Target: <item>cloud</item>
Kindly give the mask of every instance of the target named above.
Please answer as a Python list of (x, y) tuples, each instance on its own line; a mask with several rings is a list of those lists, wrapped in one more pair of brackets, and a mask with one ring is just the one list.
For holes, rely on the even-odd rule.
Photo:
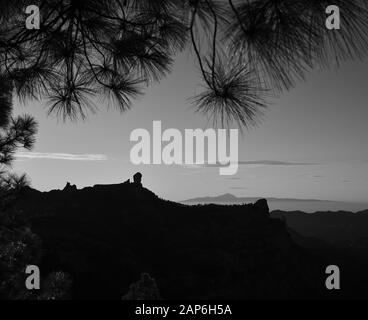
[(282, 166), (301, 166), (318, 165), (318, 163), (298, 162), (287, 162), (283, 161), (267, 160), (260, 160), (256, 161), (239, 161), (239, 165), (263, 165)]
[(206, 165), (198, 164), (181, 164), (182, 167), (192, 169), (199, 169), (204, 167)]
[[(241, 166), (255, 166), (253, 165), (260, 166), (306, 166), (319, 165), (319, 163), (299, 162), (288, 162), (284, 161), (268, 160), (257, 160), (253, 161), (238, 161), (238, 165)], [(203, 166), (208, 167), (221, 167), (229, 165), (227, 164), (225, 165), (220, 163), (212, 164), (208, 164), (208, 163)]]
[[(272, 160), (264, 160), (244, 161), (240, 160), (238, 163), (238, 166), (248, 167), (252, 168), (268, 166), (313, 166), (320, 165), (320, 163), (306, 162), (292, 162)], [(219, 162), (215, 163), (210, 163), (206, 162), (203, 164), (193, 164), (189, 165), (185, 164), (180, 164), (183, 168), (190, 169), (195, 169), (200, 170), (198, 169), (215, 168), (219, 168), (228, 167), (229, 163), (223, 164)], [(231, 177), (233, 178), (228, 178), (228, 180), (241, 180), (241, 178), (235, 177)]]
[(101, 154), (80, 154), (58, 153), (49, 153), (29, 152), (20, 152), (16, 154), (16, 158), (21, 160), (26, 159), (42, 159), (57, 160), (80, 161), (104, 161), (108, 160), (108, 156)]

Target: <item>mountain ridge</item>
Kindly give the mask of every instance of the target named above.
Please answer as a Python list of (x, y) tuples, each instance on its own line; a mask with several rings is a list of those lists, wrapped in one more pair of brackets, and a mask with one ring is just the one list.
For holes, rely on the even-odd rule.
[(368, 203), (358, 202), (352, 202), (328, 200), (316, 199), (285, 198), (267, 197), (238, 197), (230, 193), (226, 193), (216, 196), (198, 197), (184, 200), (179, 202), (190, 205), (195, 204), (208, 204), (212, 203), (219, 204), (239, 204), (253, 202), (261, 198), (267, 199), (271, 211), (277, 210), (288, 211), (301, 211), (311, 213), (321, 211), (344, 211), (359, 212), (368, 209)]
[[(289, 226), (287, 219), (271, 214), (266, 199), (261, 199), (254, 203), (229, 205), (214, 204), (198, 205), (188, 205), (162, 199), (141, 184), (128, 181), (118, 184), (99, 185), (78, 189), (69, 184), (64, 189), (42, 192), (29, 188), (24, 189), (23, 197), (17, 204), (17, 208), (27, 216), (34, 232), (40, 237), (44, 254), (39, 268), (45, 273), (62, 270), (72, 275), (74, 282), (73, 296), (77, 299), (118, 299), (129, 290), (129, 286), (140, 278), (140, 274), (147, 273), (156, 280), (161, 296), (166, 299), (284, 299), (326, 297), (327, 293), (324, 286), (325, 266), (336, 262), (336, 256), (329, 252), (330, 246), (317, 239), (300, 234)], [(334, 296), (361, 296), (365, 294), (362, 288), (354, 286), (347, 286)], [(345, 283), (361, 275), (354, 268), (345, 275)], [(348, 270), (350, 259), (344, 259), (344, 269)]]
[(212, 299), (281, 298), (323, 296), (323, 282), (318, 271), (321, 262), (295, 243), (288, 232), (284, 222), (270, 217), (267, 201), (263, 199), (251, 204), (226, 206), (218, 205), (191, 206), (162, 199), (141, 185), (126, 182), (113, 185), (97, 185), (78, 190), (69, 184), (67, 189), (39, 192), (29, 188), (24, 191), (24, 197), (16, 206), (29, 218), (33, 231), (41, 237), (44, 255), (40, 267), (45, 272), (61, 269), (71, 274), (75, 282), (74, 295), (77, 299), (119, 299), (143, 273), (149, 273), (156, 281), (162, 296), (166, 299)]
[(232, 199), (241, 201), (245, 200), (247, 201), (255, 199), (260, 199), (264, 198), (270, 200), (291, 201), (310, 201), (331, 202), (341, 202), (339, 201), (328, 200), (318, 199), (309, 199), (291, 198), (287, 198), (267, 197), (239, 197), (234, 195), (230, 193), (224, 193), (226, 194), (221, 194), (217, 196), (211, 196), (197, 197), (184, 200), (178, 202), (186, 203), (184, 202), (194, 202), (202, 200), (206, 200), (208, 199), (209, 201), (221, 199), (227, 199), (227, 197), (230, 201)]

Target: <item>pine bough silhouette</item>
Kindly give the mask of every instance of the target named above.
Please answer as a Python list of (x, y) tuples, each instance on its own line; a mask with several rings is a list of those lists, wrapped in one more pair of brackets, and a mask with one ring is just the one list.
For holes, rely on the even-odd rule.
[[(330, 0), (149, 0), (59, 0), (19, 1), (3, 0), (0, 5), (0, 71), (9, 81), (14, 88), (14, 93), (24, 101), (33, 98), (46, 98), (49, 103), (49, 112), (54, 112), (65, 118), (85, 118), (87, 110), (96, 111), (93, 101), (96, 96), (102, 96), (123, 111), (131, 108), (133, 99), (141, 95), (143, 86), (159, 80), (170, 71), (176, 53), (187, 48), (194, 52), (204, 86), (203, 92), (191, 99), (195, 109), (206, 114), (216, 123), (227, 125), (235, 121), (242, 127), (256, 124), (261, 118), (268, 94), (292, 88), (310, 69), (332, 67), (347, 59), (363, 58), (367, 51), (368, 17), (366, 0), (337, 0), (332, 2), (340, 8), (342, 29), (338, 30), (327, 30), (325, 24), (327, 16), (325, 10), (331, 4)], [(42, 27), (38, 30), (26, 30), (24, 6), (39, 3)]]

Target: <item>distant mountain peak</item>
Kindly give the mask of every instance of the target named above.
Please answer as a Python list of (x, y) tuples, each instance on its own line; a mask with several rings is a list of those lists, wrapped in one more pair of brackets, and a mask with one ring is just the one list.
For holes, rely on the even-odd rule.
[(226, 193), (222, 195), (220, 195), (214, 198), (219, 198), (231, 200), (236, 200), (239, 198), (234, 195), (230, 193)]
[(260, 196), (262, 197), (237, 197), (230, 193), (226, 193), (216, 196), (206, 196), (189, 199), (180, 202), (187, 204), (228, 204), (236, 204), (253, 203), (262, 198), (266, 198), (270, 206), (270, 210), (294, 211), (298, 210), (307, 212), (326, 211), (339, 211), (337, 210), (357, 212), (364, 210), (368, 207), (368, 203), (362, 203), (346, 202), (326, 200), (316, 199), (281, 198)]
[(199, 197), (191, 199), (189, 199), (182, 202), (186, 203), (197, 202), (202, 202), (206, 203), (211, 202), (238, 202), (240, 198), (237, 197), (230, 193), (227, 193), (216, 196)]

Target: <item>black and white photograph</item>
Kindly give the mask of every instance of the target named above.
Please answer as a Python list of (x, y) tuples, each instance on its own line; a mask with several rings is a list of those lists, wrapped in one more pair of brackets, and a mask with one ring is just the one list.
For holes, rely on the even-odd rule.
[(147, 320), (153, 315), (163, 318), (181, 315), (186, 318), (202, 315), (235, 315), (232, 302), (311, 300), (368, 300), (368, 0), (0, 0), (0, 300), (34, 301), (51, 300), (117, 301), (122, 305), (136, 305), (129, 311), (120, 311), (124, 319), (133, 314)]

